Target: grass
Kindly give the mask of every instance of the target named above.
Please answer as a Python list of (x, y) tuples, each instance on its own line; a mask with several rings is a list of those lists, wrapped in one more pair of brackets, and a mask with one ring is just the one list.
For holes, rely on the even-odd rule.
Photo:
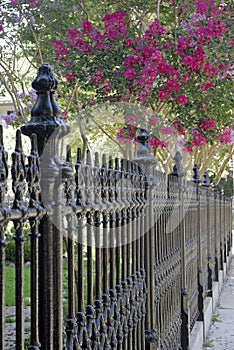
[[(5, 300), (6, 306), (15, 306), (15, 267), (13, 266), (6, 266), (5, 269)], [(30, 268), (25, 268), (24, 271), (24, 298), (30, 298)], [(68, 267), (66, 262), (64, 265), (64, 289), (65, 293), (64, 298), (67, 299), (67, 273)], [(30, 305), (30, 301), (25, 301), (25, 306)]]
[(204, 344), (205, 348), (210, 348), (214, 347), (213, 342), (213, 340), (206, 340)]
[[(15, 267), (10, 266), (6, 266), (5, 271), (6, 288), (5, 291), (5, 300), (6, 306), (15, 306)], [(30, 268), (25, 268), (24, 271), (24, 298), (30, 298)], [(30, 302), (25, 302), (25, 305), (30, 305)]]
[(212, 319), (213, 322), (221, 322), (220, 318), (220, 314), (213, 314)]
[(15, 323), (16, 321), (16, 320), (9, 317), (6, 317), (5, 319), (5, 323), (11, 324), (9, 323)]

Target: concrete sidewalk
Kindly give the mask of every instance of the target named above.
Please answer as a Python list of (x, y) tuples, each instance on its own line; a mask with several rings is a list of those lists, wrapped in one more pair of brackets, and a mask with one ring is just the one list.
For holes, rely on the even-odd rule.
[[(227, 272), (217, 304), (216, 308), (213, 314), (212, 323), (209, 329), (204, 345), (203, 349), (208, 350), (234, 350), (234, 254), (230, 259), (230, 263), (229, 268)], [(232, 253), (233, 255), (233, 248)]]

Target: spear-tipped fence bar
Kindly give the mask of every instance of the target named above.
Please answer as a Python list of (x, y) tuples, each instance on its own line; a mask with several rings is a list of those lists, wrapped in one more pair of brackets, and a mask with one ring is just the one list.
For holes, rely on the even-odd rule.
[[(136, 157), (133, 161), (109, 157), (95, 153), (94, 158), (87, 150), (86, 159), (82, 160), (80, 148), (74, 165), (72, 161), (70, 146), (66, 151), (66, 159), (59, 159), (61, 140), (71, 129), (59, 118), (59, 108), (54, 98), (54, 92), (58, 82), (48, 64), (42, 64), (33, 85), (39, 97), (32, 111), (31, 120), (21, 128), (23, 134), (31, 137), (31, 153), (27, 156), (23, 153), (20, 130), (16, 134), (16, 144), (10, 166), (3, 142), (3, 130), (0, 126), (0, 346), (2, 350), (11, 349), (6, 337), (5, 316), (6, 261), (5, 252), (7, 243), (12, 239), (15, 243), (15, 273), (16, 331), (13, 341), (17, 350), (25, 349), (25, 339), (29, 337), (29, 350), (61, 350), (96, 349), (137, 350), (159, 349), (163, 350), (189, 349), (190, 335), (197, 321), (204, 321), (204, 303), (207, 297), (212, 297), (214, 283), (218, 281), (220, 273), (227, 268), (232, 244), (232, 204), (231, 197), (210, 184), (207, 172), (201, 182), (198, 165), (194, 166), (192, 180), (185, 180), (181, 154), (177, 152), (174, 159), (175, 165), (170, 176), (155, 170), (156, 160), (152, 155), (148, 144), (149, 134), (143, 127), (138, 137), (139, 145)], [(31, 256), (30, 331), (26, 331), (24, 320), (24, 248), (26, 238), (30, 241)], [(14, 236), (6, 235), (10, 221), (14, 224)], [(12, 193), (9, 188), (9, 180), (12, 184)], [(6, 200), (11, 192), (12, 200)]]

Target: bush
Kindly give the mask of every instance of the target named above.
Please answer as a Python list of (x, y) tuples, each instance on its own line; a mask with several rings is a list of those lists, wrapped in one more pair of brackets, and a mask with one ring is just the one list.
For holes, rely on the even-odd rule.
[[(13, 238), (15, 234), (14, 226), (12, 224), (9, 228), (9, 225), (7, 228), (6, 237), (6, 241), (7, 243), (5, 252), (6, 256), (6, 260), (14, 263), (15, 261), (15, 251), (16, 247), (14, 238)], [(30, 261), (31, 257), (30, 255), (31, 251), (30, 243), (30, 239), (29, 235), (30, 229), (29, 225), (25, 225), (23, 232), (24, 236), (25, 236), (24, 249), (24, 258), (25, 262), (28, 261)]]

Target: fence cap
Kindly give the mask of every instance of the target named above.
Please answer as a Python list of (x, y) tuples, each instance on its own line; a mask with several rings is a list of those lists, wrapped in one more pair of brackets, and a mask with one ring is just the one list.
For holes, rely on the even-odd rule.
[(138, 164), (138, 165), (143, 167), (143, 172), (148, 176), (152, 174), (153, 170), (152, 168), (156, 165), (157, 161), (157, 159), (153, 156), (151, 148), (148, 143), (149, 143), (150, 135), (146, 128), (142, 127), (140, 130), (139, 134), (137, 137), (139, 144), (137, 151), (136, 157), (133, 160), (133, 162)]
[(173, 158), (175, 162), (174, 167), (173, 165), (173, 170), (170, 175), (179, 177), (183, 177), (187, 174), (183, 167), (182, 160), (182, 156), (180, 152), (178, 151), (177, 151), (174, 158)]

